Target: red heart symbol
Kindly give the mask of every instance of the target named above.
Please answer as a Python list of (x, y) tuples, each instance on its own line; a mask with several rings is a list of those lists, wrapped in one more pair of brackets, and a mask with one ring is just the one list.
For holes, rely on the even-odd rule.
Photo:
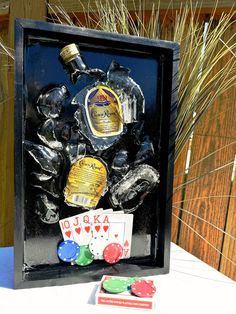
[(124, 256), (128, 256), (127, 255), (129, 251), (130, 250), (125, 249), (124, 252)]
[(118, 234), (115, 234), (115, 238), (119, 237), (118, 236)]
[(106, 232), (108, 230), (109, 226), (103, 226), (103, 230)]
[(129, 246), (129, 242), (126, 240), (124, 244), (124, 246)]
[(90, 231), (90, 226), (87, 226), (84, 228), (87, 233)]
[(98, 233), (100, 229), (100, 226), (95, 226), (95, 229)]
[(79, 227), (74, 229), (76, 230), (74, 231), (76, 231), (79, 235), (81, 231), (81, 228)]
[(71, 231), (67, 231), (65, 232), (66, 236), (70, 238), (71, 234)]

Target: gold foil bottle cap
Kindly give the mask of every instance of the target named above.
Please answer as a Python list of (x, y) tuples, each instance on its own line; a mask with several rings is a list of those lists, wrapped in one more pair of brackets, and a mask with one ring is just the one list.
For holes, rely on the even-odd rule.
[(74, 44), (70, 44), (66, 46), (61, 49), (60, 55), (64, 62), (67, 63), (74, 59), (75, 59), (76, 56), (80, 55), (80, 53), (78, 47), (73, 43)]

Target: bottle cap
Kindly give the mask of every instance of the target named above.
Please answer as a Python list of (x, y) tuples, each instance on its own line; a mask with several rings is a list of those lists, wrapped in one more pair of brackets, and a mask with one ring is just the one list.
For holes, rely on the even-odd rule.
[(64, 62), (67, 63), (74, 59), (75, 59), (76, 56), (80, 55), (80, 53), (78, 47), (73, 43), (74, 44), (70, 44), (66, 46), (61, 49), (60, 55)]

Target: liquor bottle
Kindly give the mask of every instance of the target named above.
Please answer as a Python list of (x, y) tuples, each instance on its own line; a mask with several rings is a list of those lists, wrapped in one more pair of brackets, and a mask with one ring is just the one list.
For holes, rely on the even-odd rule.
[(104, 76), (104, 72), (99, 69), (90, 69), (84, 62), (80, 54), (79, 49), (74, 43), (66, 46), (61, 50), (60, 54), (71, 76), (71, 81), (76, 82), (81, 75), (88, 75), (94, 78), (93, 82), (78, 92), (72, 100), (71, 104), (77, 107), (74, 117), (79, 127), (80, 131), (90, 142), (95, 151), (101, 150), (105, 150), (119, 140), (120, 136), (124, 131), (123, 114), (123, 110), (121, 102), (115, 90), (109, 86), (106, 82), (102, 81), (102, 77)]

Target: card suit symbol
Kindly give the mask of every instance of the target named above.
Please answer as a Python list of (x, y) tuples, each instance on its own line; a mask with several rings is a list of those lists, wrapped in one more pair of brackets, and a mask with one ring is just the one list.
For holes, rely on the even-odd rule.
[(79, 227), (74, 229), (76, 230), (74, 231), (76, 231), (79, 235), (81, 231), (81, 228)]
[(87, 233), (90, 231), (90, 226), (87, 226), (84, 228)]
[(129, 250), (125, 249), (124, 250), (124, 256), (127, 256)]
[(127, 239), (124, 243), (124, 246), (129, 246), (129, 243)]
[(67, 231), (65, 232), (66, 236), (70, 238), (71, 234), (71, 231)]
[(95, 229), (98, 233), (100, 229), (100, 228), (99, 224), (98, 226), (95, 226)]
[(108, 230), (109, 226), (107, 225), (108, 226), (103, 226), (103, 230), (106, 232)]
[(118, 236), (118, 234), (113, 235), (115, 236), (116, 239)]

